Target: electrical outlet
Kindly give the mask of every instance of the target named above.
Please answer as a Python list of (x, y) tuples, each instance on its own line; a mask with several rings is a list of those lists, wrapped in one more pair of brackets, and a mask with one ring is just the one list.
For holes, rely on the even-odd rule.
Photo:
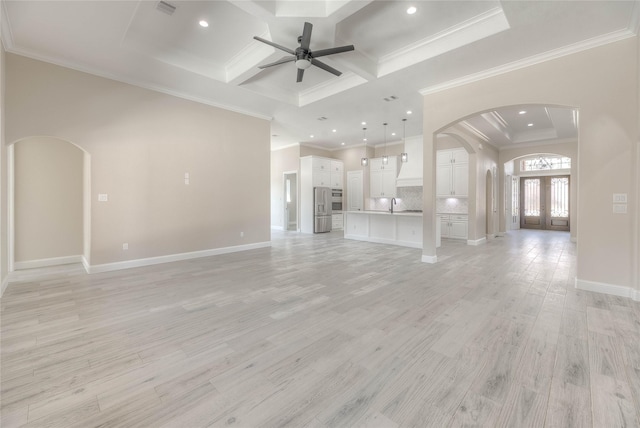
[(98, 201), (100, 202), (104, 202), (108, 201), (108, 194), (98, 194)]
[(614, 193), (613, 196), (613, 203), (621, 204), (619, 203), (626, 204), (627, 202), (627, 195), (626, 193), (622, 193), (618, 194)]
[(613, 204), (613, 213), (618, 214), (626, 214), (627, 212), (627, 205), (625, 204)]
[(123, 243), (122, 248), (124, 250), (128, 250), (129, 246), (128, 247), (128, 243)]

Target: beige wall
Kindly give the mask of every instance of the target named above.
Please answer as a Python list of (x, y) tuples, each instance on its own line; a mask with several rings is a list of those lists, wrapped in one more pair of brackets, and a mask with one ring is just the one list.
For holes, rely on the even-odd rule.
[(300, 157), (311, 156), (317, 156), (329, 158), (336, 158), (335, 152), (314, 147), (304, 145), (300, 145)]
[(9, 239), (8, 216), (8, 177), (7, 148), (5, 141), (5, 68), (6, 60), (4, 48), (0, 39), (0, 297), (7, 284), (8, 273), (9, 269)]
[[(577, 107), (579, 111), (578, 194), (579, 227), (577, 273), (579, 284), (599, 284), (639, 288), (635, 274), (638, 262), (637, 243), (638, 235), (633, 225), (638, 223), (637, 200), (631, 200), (628, 206), (628, 214), (612, 214), (612, 193), (626, 193), (631, 196), (637, 195), (637, 181), (633, 181), (638, 149), (638, 101), (637, 38), (629, 38), (624, 40), (457, 87), (424, 96), (424, 108), (423, 112), (425, 143), (424, 159), (425, 169), (425, 201), (434, 200), (435, 190), (435, 175), (427, 169), (434, 164), (434, 135), (440, 130), (466, 117), (498, 107), (533, 103)], [(432, 210), (424, 212), (424, 237), (423, 260), (430, 261), (435, 255), (435, 217)], [(503, 187), (502, 178), (498, 186)]]
[[(284, 222), (284, 172), (299, 171), (300, 146), (296, 145), (281, 149), (271, 151), (271, 227), (278, 228), (286, 228)], [(296, 193), (299, 194), (299, 185), (298, 188)]]
[[(269, 219), (269, 189), (270, 123), (265, 120), (193, 102), (7, 53), (6, 60), (6, 142), (11, 143), (30, 136), (48, 135), (72, 142), (91, 154), (91, 265), (266, 242), (270, 240)], [(98, 193), (108, 194), (109, 202), (97, 202)], [(190, 185), (184, 183), (184, 173), (190, 173)], [(129, 251), (122, 250), (123, 243), (129, 243)]]
[(382, 145), (375, 146), (375, 153), (374, 157), (381, 157), (385, 155), (390, 156), (399, 156), (404, 150), (404, 143), (400, 141), (394, 141), (387, 143), (386, 147)]
[(347, 173), (349, 171), (363, 171), (363, 208), (368, 209), (369, 190), (370, 184), (369, 171), (369, 167), (363, 167), (361, 164), (362, 157), (366, 157), (371, 158), (375, 157), (375, 148), (362, 145), (343, 149), (333, 152), (335, 157), (343, 161), (345, 174), (344, 178), (345, 182), (343, 192), (343, 208), (346, 210), (348, 206), (348, 196)]
[(14, 206), (15, 230), (15, 263), (21, 262), (82, 255), (83, 251), (83, 163), (84, 153), (78, 147), (59, 139), (44, 137), (36, 137), (23, 140), (14, 145), (14, 178), (15, 200)]

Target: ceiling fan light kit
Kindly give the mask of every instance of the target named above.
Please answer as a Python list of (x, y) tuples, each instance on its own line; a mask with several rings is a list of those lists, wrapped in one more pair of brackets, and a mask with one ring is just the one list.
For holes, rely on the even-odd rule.
[(275, 62), (259, 66), (262, 69), (289, 62), (295, 62), (297, 70), (297, 82), (302, 82), (304, 71), (313, 65), (339, 77), (342, 73), (334, 68), (316, 59), (316, 58), (354, 50), (354, 45), (349, 45), (319, 50), (314, 52), (310, 48), (310, 43), (313, 24), (305, 21), (302, 35), (298, 37), (299, 47), (293, 50), (257, 36), (254, 36), (254, 39), (290, 54), (293, 57), (285, 57)]

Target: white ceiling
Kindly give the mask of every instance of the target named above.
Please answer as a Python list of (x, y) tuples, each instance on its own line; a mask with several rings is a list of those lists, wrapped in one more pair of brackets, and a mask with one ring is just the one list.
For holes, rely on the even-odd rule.
[[(365, 1), (351, 0), (197, 1), (165, 0), (177, 7), (172, 16), (157, 10), (157, 1), (110, 0), (64, 1), (2, 0), (2, 39), (7, 51), (272, 120), (272, 148), (303, 143), (331, 149), (362, 144), (362, 121), (366, 121), (368, 144), (380, 144), (385, 140), (383, 122), (388, 122), (387, 142), (402, 137), (402, 118), (406, 118), (406, 137), (421, 134), (421, 94), (636, 35), (640, 6), (637, 1), (498, 1)], [(576, 138), (575, 111), (547, 106), (513, 106), (469, 118), (461, 125), (496, 147)], [(262, 70), (257, 67), (288, 55), (252, 38), (257, 35), (294, 50), (305, 21), (313, 23), (311, 50), (354, 44), (355, 51), (324, 57), (322, 61), (344, 73), (338, 77), (313, 66), (306, 71), (302, 83), (296, 83), (296, 70), (293, 62)], [(418, 7), (414, 15), (405, 13), (410, 5)], [(200, 19), (209, 20), (209, 28), (199, 27)]]

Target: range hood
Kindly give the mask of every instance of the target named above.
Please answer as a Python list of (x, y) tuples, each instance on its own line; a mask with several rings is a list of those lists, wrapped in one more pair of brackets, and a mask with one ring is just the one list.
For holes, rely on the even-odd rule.
[(423, 136), (418, 136), (407, 138), (405, 140), (404, 152), (406, 152), (408, 156), (408, 161), (401, 163), (401, 167), (396, 182), (397, 187), (423, 186)]

